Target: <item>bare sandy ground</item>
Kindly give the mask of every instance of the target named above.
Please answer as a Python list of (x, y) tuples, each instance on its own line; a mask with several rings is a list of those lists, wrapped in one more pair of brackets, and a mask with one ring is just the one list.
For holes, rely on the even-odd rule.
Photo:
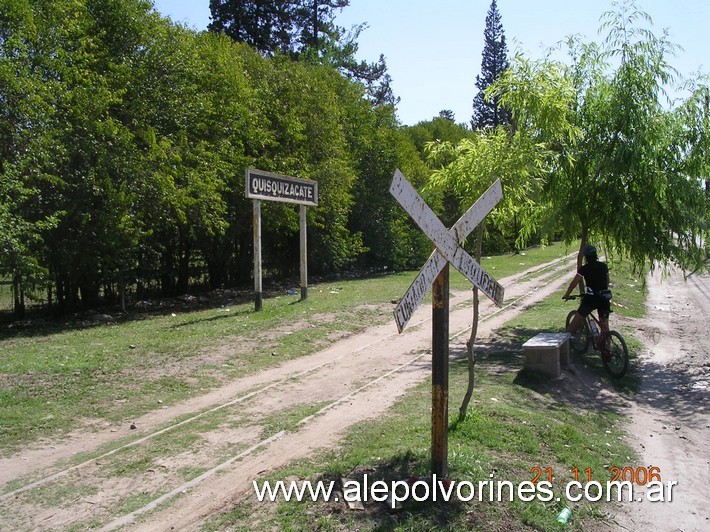
[(670, 502), (649, 502), (641, 496), (642, 502), (625, 504), (617, 518), (619, 524), (629, 530), (688, 531), (710, 531), (710, 413), (707, 408), (710, 397), (710, 278), (706, 276), (692, 276), (685, 280), (680, 272), (676, 271), (662, 282), (659, 273), (648, 278), (649, 290), (647, 317), (636, 326), (646, 347), (640, 361), (642, 380), (640, 392), (632, 398), (626, 410), (631, 422), (629, 429), (630, 438), (646, 466), (660, 468), (662, 482), (677, 481)]
[[(81, 453), (93, 452), (126, 436), (126, 428), (107, 427), (97, 431), (82, 429), (62, 444), (50, 442), (0, 461), (0, 487), (31, 474), (36, 481), (0, 495), (0, 529), (66, 528), (82, 522), (114, 529), (126, 525), (146, 530), (192, 529), (216, 512), (226, 509), (251, 488), (251, 479), (322, 448), (337, 445), (339, 439), (352, 424), (384, 414), (409, 388), (430, 377), (431, 307), (424, 305), (415, 313), (403, 335), (398, 334), (394, 320), (339, 341), (324, 350), (238, 380), (214, 392), (169, 408), (160, 409), (134, 421), (141, 439), (68, 467), (67, 460)], [(479, 330), (482, 337), (490, 334), (524, 307), (559, 289), (573, 265), (569, 259), (501, 281), (506, 288), (504, 308), (498, 309), (486, 301), (482, 306), (484, 320)], [(148, 459), (146, 467), (128, 470), (125, 465), (138, 463), (160, 439), (178, 440), (187, 434), (196, 432), (192, 425), (215, 415), (223, 416), (220, 424), (199, 430), (199, 453), (191, 447), (163, 459)], [(450, 325), (453, 349), (464, 344), (471, 318), (470, 291), (452, 294)], [(264, 430), (265, 421), (278, 413), (303, 405), (316, 405), (317, 410), (301, 419), (297, 429), (274, 434)], [(114, 519), (129, 498), (139, 498), (145, 493), (147, 501), (121, 519)], [(203, 473), (186, 483), (180, 472), (189, 467)], [(154, 511), (163, 502), (166, 510)]]
[[(227, 472), (198, 486), (191, 492), (182, 496), (168, 509), (151, 515), (136, 525), (135, 530), (197, 530), (201, 522), (232, 504), (252, 489), (252, 480), (262, 474), (313, 452), (317, 449), (334, 445), (350, 425), (386, 412), (409, 388), (430, 376), (431, 368), (431, 306), (424, 306), (416, 312), (404, 333), (399, 335), (393, 322), (339, 342), (325, 352), (326, 358), (337, 361), (318, 377), (311, 376), (292, 391), (306, 396), (319, 393), (327, 383), (339, 390), (347, 389), (349, 381), (367, 381), (347, 397), (341, 395), (336, 404), (308, 423), (298, 432), (286, 433), (253, 458), (236, 463)], [(569, 273), (570, 261), (564, 261), (540, 277), (521, 281), (519, 276), (506, 280), (506, 303), (501, 311), (488, 302), (483, 305), (486, 318), (479, 330), (482, 336), (487, 336), (521, 310), (524, 305), (540, 300), (560, 288), (560, 273)], [(471, 318), (470, 304), (465, 304), (471, 296), (469, 291), (456, 294), (451, 298), (450, 333), (454, 336), (459, 335), (458, 342), (464, 344)], [(108, 525), (107, 529), (129, 523), (139, 515), (129, 515)]]
[[(421, 306), (402, 335), (398, 335), (394, 321), (336, 342), (325, 350), (236, 381), (216, 391), (175, 406), (158, 410), (136, 421), (141, 439), (72, 466), (66, 466), (68, 457), (95, 450), (126, 435), (111, 428), (94, 432), (81, 431), (61, 445), (46, 445), (0, 461), (0, 487), (32, 473), (36, 483), (0, 495), (0, 529), (64, 529), (78, 524), (111, 530), (124, 527), (131, 530), (197, 530), (206, 519), (229, 508), (251, 490), (251, 480), (323, 448), (337, 446), (340, 438), (350, 426), (385, 413), (408, 389), (430, 377), (431, 307)], [(631, 418), (630, 436), (649, 465), (660, 467), (664, 480), (679, 480), (672, 504), (625, 503), (614, 520), (627, 529), (638, 530), (651, 526), (659, 530), (708, 530), (708, 498), (702, 483), (708, 478), (708, 361), (710, 350), (708, 335), (708, 279), (703, 276), (684, 283), (678, 274), (661, 286), (652, 277), (648, 319), (633, 322), (647, 346), (642, 359), (643, 381), (639, 394), (624, 401), (611, 389), (600, 389), (597, 380), (574, 369), (562, 387), (581, 385), (588, 398), (601, 393), (622, 406)], [(544, 267), (540, 272), (502, 280), (507, 292), (503, 310), (484, 302), (479, 337), (493, 337), (497, 328), (530, 305), (563, 288), (573, 267), (571, 259)], [(194, 424), (220, 414), (222, 422), (199, 432), (199, 452), (189, 448), (164, 460), (152, 461), (149, 469), (125, 472), (116, 465), (147, 449), (162, 436), (177, 440), (185, 433), (195, 433)], [(450, 326), (453, 350), (462, 350), (470, 323), (470, 291), (452, 294)], [(299, 405), (312, 407), (294, 430), (264, 432), (264, 419)], [(128, 496), (139, 498), (124, 517), (114, 518)], [(190, 467), (202, 472), (187, 482), (179, 472)], [(72, 495), (61, 498), (63, 488)]]

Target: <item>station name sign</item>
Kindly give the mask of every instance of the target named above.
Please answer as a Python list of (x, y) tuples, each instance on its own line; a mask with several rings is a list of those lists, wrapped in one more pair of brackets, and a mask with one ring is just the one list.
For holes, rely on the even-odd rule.
[(293, 203), (314, 206), (318, 206), (318, 185), (316, 181), (311, 181), (254, 169), (246, 169), (246, 198)]

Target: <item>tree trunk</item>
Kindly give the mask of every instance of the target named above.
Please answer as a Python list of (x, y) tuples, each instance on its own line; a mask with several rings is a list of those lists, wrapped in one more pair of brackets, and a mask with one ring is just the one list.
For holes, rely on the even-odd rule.
[(19, 273), (14, 275), (13, 280), (14, 308), (14, 315), (16, 319), (25, 319), (25, 306), (24, 291), (22, 287), (21, 279), (21, 275)]
[(78, 287), (80, 295), (82, 310), (94, 309), (98, 307), (99, 301), (99, 288), (92, 280), (85, 280), (78, 283)]
[(126, 290), (126, 285), (123, 270), (119, 270), (119, 292), (121, 309), (123, 313), (126, 313), (126, 300), (125, 296)]
[(175, 290), (174, 252), (174, 247), (168, 244), (162, 252), (161, 263), (162, 269), (160, 277), (161, 281), (161, 292), (163, 296), (172, 296), (176, 295)]
[(179, 252), (178, 265), (178, 270), (177, 289), (179, 294), (186, 293), (189, 289), (189, 284), (190, 272), (189, 267), (191, 252), (191, 245), (186, 235), (185, 235), (181, 229), (180, 234)]
[[(588, 228), (583, 225), (581, 233), (581, 237), (580, 246), (577, 258), (577, 272), (582, 267), (584, 259), (583, 258), (583, 248), (587, 245), (587, 241), (589, 234)], [(579, 293), (581, 297), (585, 292), (585, 288), (584, 281), (582, 278), (579, 283)]]
[(243, 232), (239, 237), (237, 242), (236, 257), (234, 264), (235, 269), (230, 284), (239, 286), (250, 283), (251, 273), (253, 269), (253, 251), (252, 236), (251, 232)]
[(312, 37), (313, 41), (312, 44), (317, 51), (318, 47), (318, 25), (319, 19), (318, 14), (319, 0), (314, 0), (313, 3), (312, 21), (313, 27), (313, 32)]
[[(469, 377), (467, 390), (459, 410), (459, 419), (464, 420), (472, 396), (475, 382), (475, 343), (477, 334), (479, 319), (479, 297), (478, 288), (473, 287), (473, 311), (471, 332), (466, 344), (467, 348), (468, 374)], [(484, 228), (484, 222), (482, 221), (478, 228), (477, 234), (476, 255), (476, 261), (480, 264), (482, 252), (482, 244)]]

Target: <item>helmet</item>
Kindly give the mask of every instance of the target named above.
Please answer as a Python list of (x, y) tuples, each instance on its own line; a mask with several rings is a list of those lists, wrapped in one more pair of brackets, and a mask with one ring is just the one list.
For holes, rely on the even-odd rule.
[(582, 254), (586, 257), (593, 257), (597, 256), (597, 251), (595, 247), (593, 245), (587, 244), (583, 249), (583, 250)]

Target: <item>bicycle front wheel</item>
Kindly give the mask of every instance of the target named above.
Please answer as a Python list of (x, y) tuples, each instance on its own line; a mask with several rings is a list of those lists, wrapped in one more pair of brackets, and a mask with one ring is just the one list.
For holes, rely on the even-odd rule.
[[(577, 354), (583, 354), (587, 352), (590, 340), (590, 333), (586, 319), (574, 334), (572, 334), (570, 340), (570, 347), (573, 352)], [(577, 313), (576, 311), (571, 311), (568, 315), (566, 321), (566, 330), (568, 330), (571, 323)]]
[(606, 336), (602, 353), (602, 359), (605, 368), (610, 375), (615, 378), (620, 378), (624, 376), (628, 368), (629, 362), (629, 357), (627, 347), (623, 338), (617, 331), (610, 331)]

